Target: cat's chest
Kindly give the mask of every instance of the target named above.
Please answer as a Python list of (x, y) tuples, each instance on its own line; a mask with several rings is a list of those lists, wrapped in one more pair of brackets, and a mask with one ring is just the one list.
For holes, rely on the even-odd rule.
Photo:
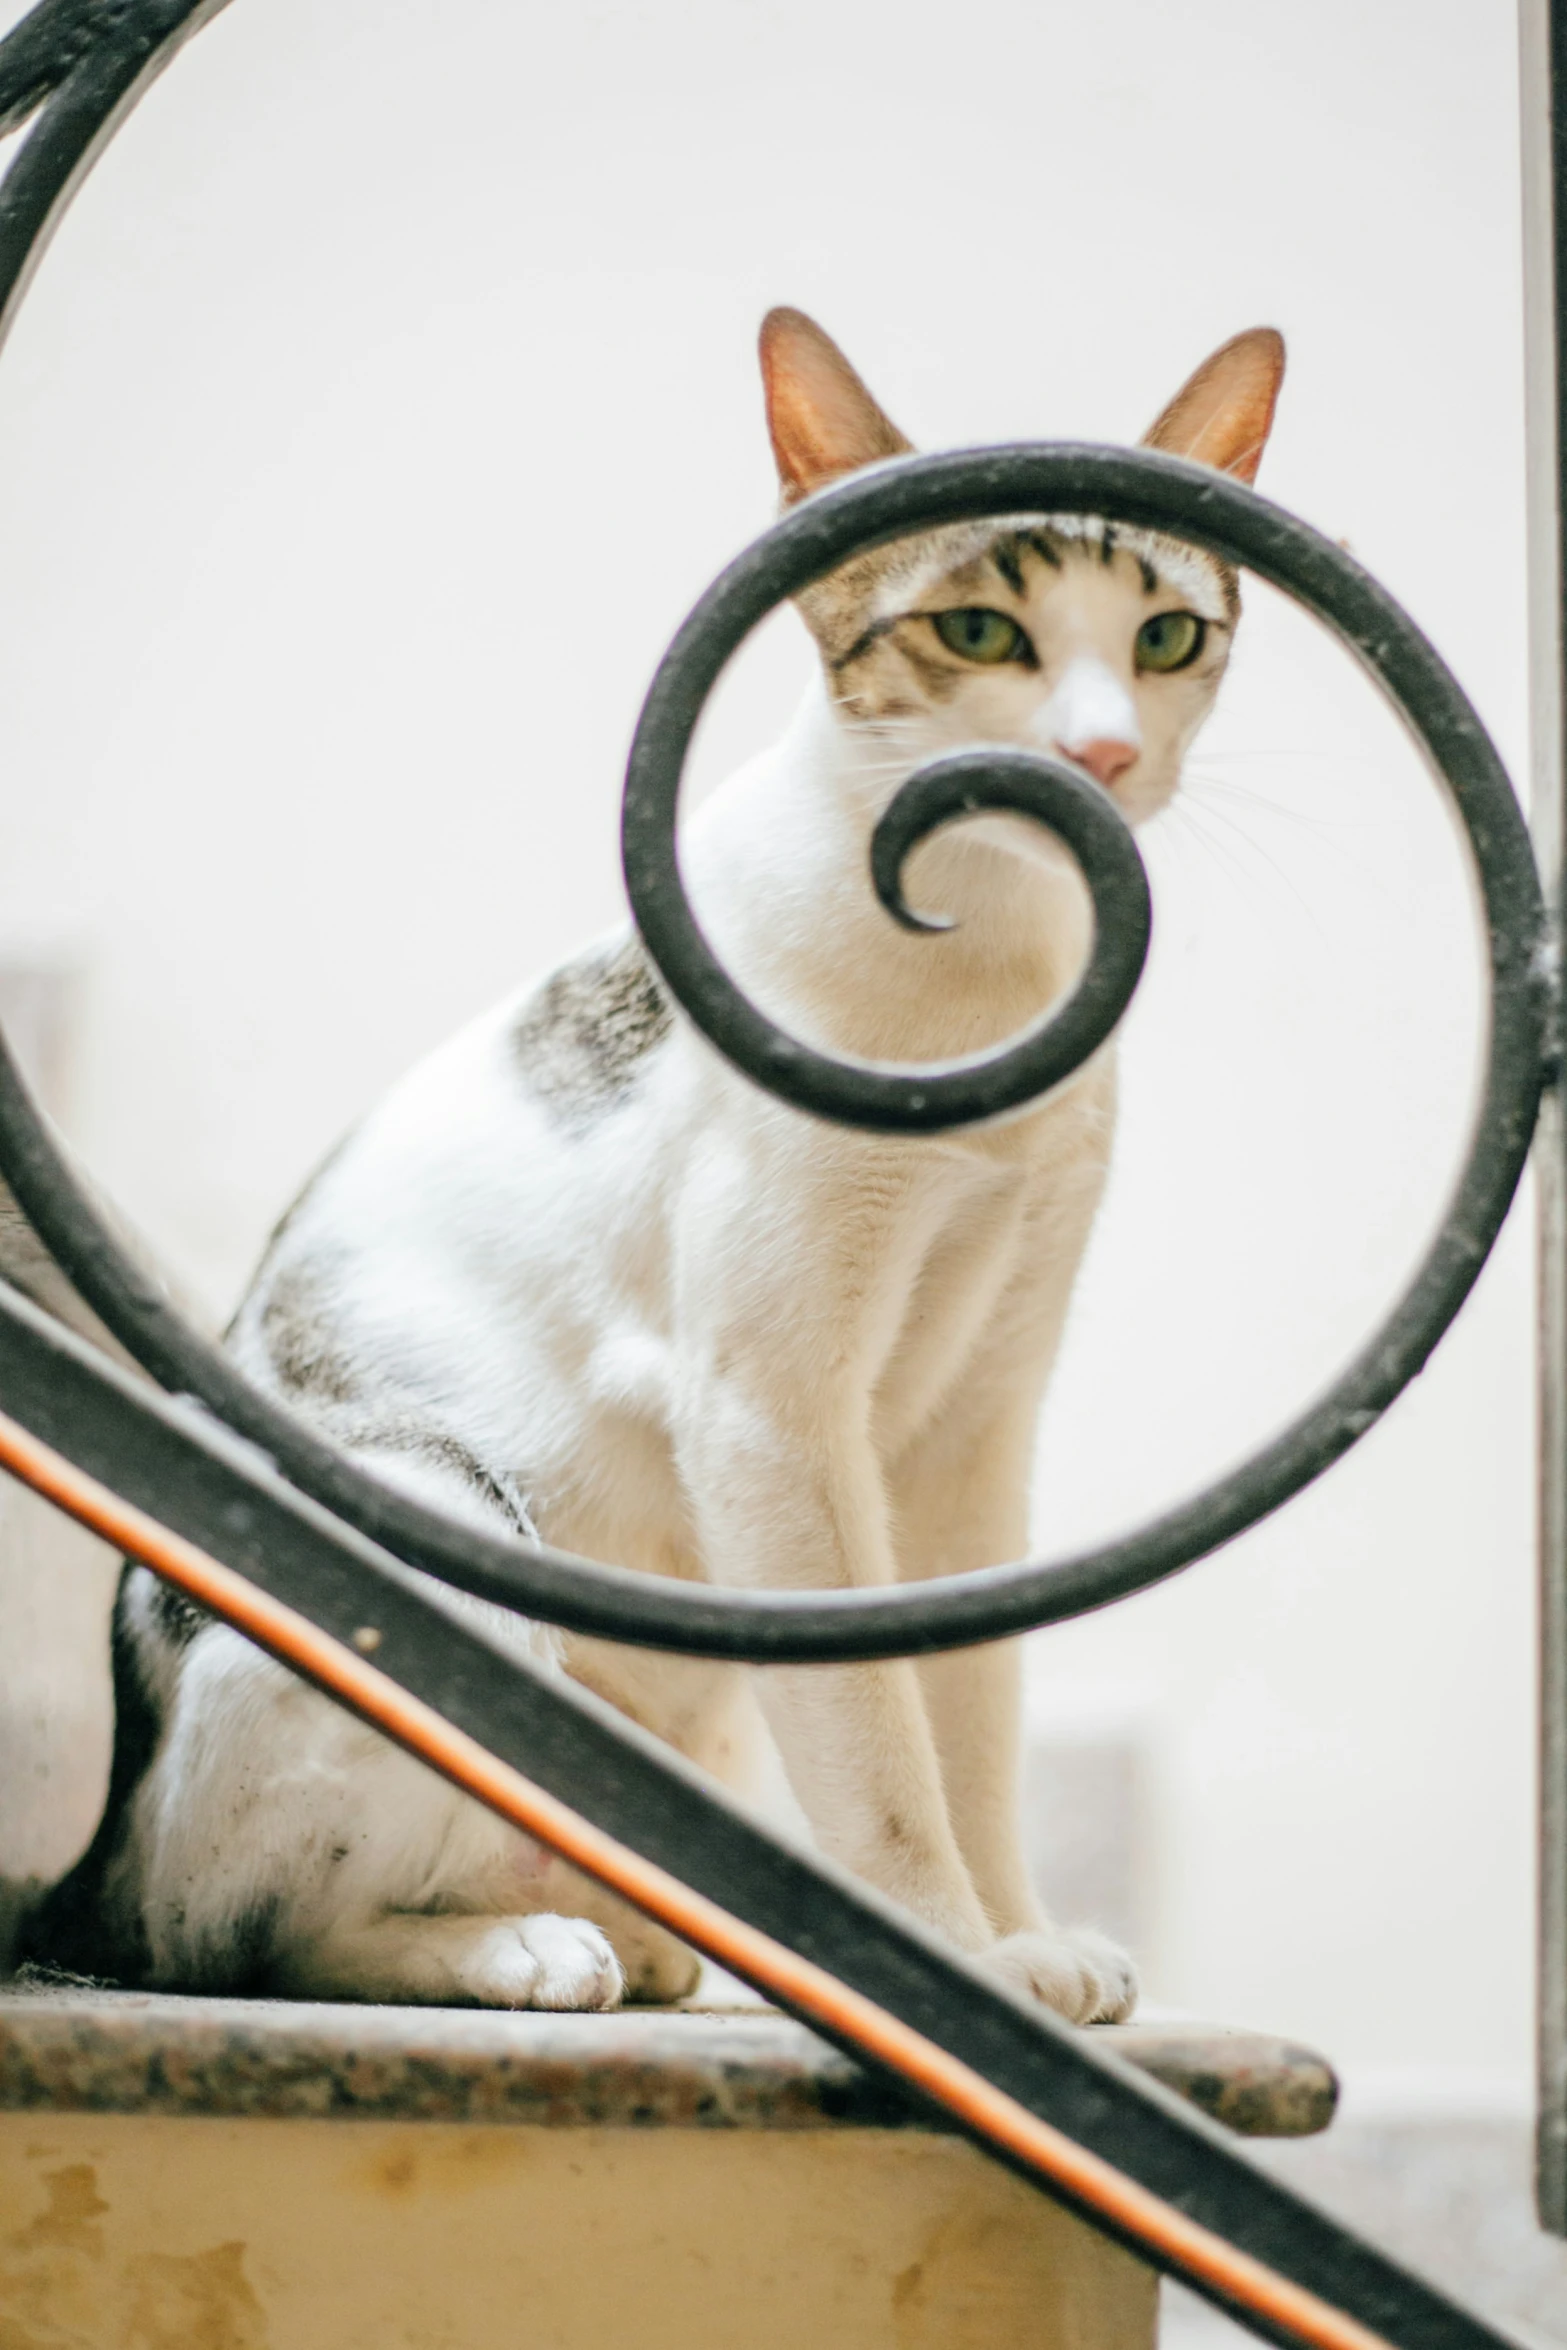
[(1103, 1181), (1106, 1110), (1084, 1104), (1030, 1152), (976, 1158), (935, 1202), (911, 1255), (894, 1337), (876, 1379), (874, 1405), (879, 1449), (889, 1456), (900, 1452), (939, 1415), (963, 1383), (1029, 1385), (1051, 1354)]

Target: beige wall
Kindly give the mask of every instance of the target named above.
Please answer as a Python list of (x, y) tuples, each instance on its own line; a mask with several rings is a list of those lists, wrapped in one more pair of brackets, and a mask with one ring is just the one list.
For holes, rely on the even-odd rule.
[(0, 2116), (0, 2340), (16, 2346), (70, 2341), (73, 2350), (410, 2350), (601, 2350), (618, 2339), (656, 2350), (796, 2350), (808, 2342), (856, 2350), (1152, 2350), (1157, 2282), (1151, 2273), (960, 2142), (911, 2134), (596, 2130), (6, 2115)]

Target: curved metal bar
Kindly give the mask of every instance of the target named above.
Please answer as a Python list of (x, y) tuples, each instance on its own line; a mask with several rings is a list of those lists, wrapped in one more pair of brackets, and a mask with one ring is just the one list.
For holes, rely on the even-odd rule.
[[(248, 1381), (180, 1316), (123, 1249), (72, 1172), (7, 1056), (0, 1055), (0, 1167), (47, 1246), (104, 1324), (163, 1386), (196, 1397), (239, 1435), (264, 1449), (294, 1484), (371, 1539), (456, 1586), (574, 1630), (625, 1642), (761, 1663), (862, 1659), (979, 1643), (1094, 1609), (1162, 1579), (1233, 1538), (1310, 1482), (1361, 1435), (1419, 1370), (1471, 1287), (1516, 1188), (1541, 1091), (1543, 1017), (1550, 986), (1539, 884), (1517, 803), (1482, 726), (1444, 665), (1392, 599), (1337, 547), (1233, 481), (1164, 456), (1065, 446), (1026, 447), (899, 461), (808, 500), (744, 553), (696, 606), (657, 673), (639, 724), (628, 776), (625, 833), (627, 872), (651, 951), (693, 1018), (737, 1064), (808, 1109), (872, 1124), (930, 1125), (1015, 1107), (1018, 1045), (954, 1072), (821, 1070), (768, 1027), (718, 970), (680, 892), (673, 828), (685, 748), (707, 693), (735, 646), (781, 600), (862, 548), (945, 523), (1012, 513), (1089, 512), (1171, 533), (1253, 569), (1307, 605), (1356, 653), (1399, 709), (1445, 783), (1469, 840), (1484, 906), (1491, 978), (1490, 1043), (1482, 1102), (1466, 1163), (1440, 1231), (1404, 1297), (1330, 1391), (1239, 1469), (1137, 1532), (1060, 1562), (1019, 1561), (905, 1588), (818, 1594), (733, 1592), (683, 1585), (461, 1526), (386, 1487)], [(0, 315), (9, 316), (45, 238), (112, 127), (186, 35), (213, 12), (212, 0), (152, 0), (76, 8), (61, 0), (0, 43), (0, 96), (39, 87), (42, 21), (61, 29), (92, 31), (0, 192)], [(946, 784), (917, 778), (882, 841), (880, 887), (893, 889), (896, 852), (941, 819)], [(1022, 1047), (1058, 1051), (1061, 1031), (1053, 1021)], [(985, 754), (984, 772), (1001, 778), (1003, 754)], [(1048, 821), (1075, 824), (1062, 797)]]
[(89, 51), (109, 36), (109, 12), (102, 0), (45, 0), (17, 24), (0, 45), (0, 133), (9, 132), (26, 120), (76, 67)]
[(902, 893), (901, 870), (916, 846), (940, 827), (984, 810), (1029, 817), (1055, 834), (1071, 850), (1094, 903), (1094, 931), (1087, 965), (1067, 999), (997, 1053), (991, 1050), (923, 1067), (838, 1061), (793, 1039), (738, 993), (723, 971), (683, 898), (674, 846), (674, 810), (688, 739), (670, 738), (660, 718), (645, 715), (631, 754), (624, 817), (626, 879), (638, 925), (672, 992), (724, 1056), (792, 1106), (856, 1127), (911, 1134), (944, 1131), (1022, 1108), (1065, 1080), (1105, 1042), (1119, 1021), (1142, 973), (1152, 923), (1146, 872), (1130, 831), (1106, 793), (1068, 762), (1006, 745), (975, 747), (925, 763), (905, 782), (877, 823), (871, 843), (871, 878), (885, 908), (905, 929), (940, 934), (951, 925), (913, 913)]
[[(776, 606), (858, 554), (894, 539), (986, 517), (1088, 513), (1166, 533), (1258, 573), (1302, 603), (1353, 651), (1397, 709), (1449, 792), (1468, 837), (1491, 924), (1492, 987), (1509, 994), (1497, 961), (1510, 953), (1495, 918), (1530, 958), (1542, 920), (1533, 857), (1509, 782), (1477, 716), (1439, 657), (1392, 598), (1338, 546), (1236, 481), (1165, 454), (1068, 445), (1025, 445), (894, 461), (856, 475), (796, 508), (728, 566), (696, 606), (665, 655), (644, 704), (627, 769), (622, 856), (637, 926), (673, 995), (722, 1053), (766, 1089), (813, 1113), (863, 1127), (927, 1131), (996, 1115), (1030, 1098), (1025, 1048), (1016, 1044), (940, 1071), (887, 1072), (832, 1061), (784, 1037), (727, 979), (685, 898), (675, 845), (675, 819), (687, 748), (707, 698), (738, 646)], [(910, 817), (945, 761), (916, 771), (882, 818), (911, 846), (946, 813), (937, 793), (919, 826)], [(1022, 805), (999, 787), (1002, 774), (1021, 776), (1020, 754), (1001, 745), (970, 754), (972, 776), (998, 779), (987, 806)], [(1505, 1053), (1513, 1006), (1506, 1004), (1492, 1039)], [(1049, 1022), (1026, 1041), (1036, 1051), (1055, 1026)]]
[(0, 135), (19, 126), (92, 55), (101, 60), (113, 51), (165, 64), (182, 37), (208, 19), (227, 0), (141, 0), (140, 6), (128, 7), (125, 0), (41, 0), (0, 42)]
[(46, 0), (0, 43), (0, 129), (11, 129), (48, 100), (42, 115), (0, 184), (0, 342), (4, 337), (68, 203), (123, 119), (190, 37), (226, 4), (227, 0), (95, 0)]
[[(1528, 1148), (1542, 1077), (1542, 1040), (1549, 987), (1542, 902), (1527, 834), (1509, 783), (1483, 728), (1439, 657), (1383, 590), (1335, 546), (1238, 485), (1166, 457), (1070, 447), (1034, 448), (909, 460), (845, 485), (789, 516), (737, 561), (695, 609), (653, 683), (634, 748), (626, 818), (627, 852), (652, 953), (715, 1043), (766, 1083), (777, 1075), (768, 1028), (721, 975), (680, 895), (671, 842), (680, 763), (704, 697), (735, 645), (776, 602), (865, 543), (977, 513), (1095, 511), (1190, 538), (1284, 586), (1333, 627), (1389, 693), (1445, 782), (1470, 843), (1485, 912), (1491, 982), (1490, 1041), (1483, 1095), (1467, 1160), (1441, 1230), (1401, 1301), (1330, 1392), (1240, 1468), (1139, 1531), (1064, 1561), (1003, 1564), (906, 1588), (820, 1594), (732, 1592), (674, 1584), (459, 1526), (385, 1487), (254, 1387), (182, 1320), (131, 1263), (63, 1162), (13, 1069), (0, 1064), (0, 1163), (44, 1240), (105, 1324), (163, 1385), (192, 1393), (276, 1460), (293, 1482), (375, 1540), (460, 1587), (569, 1628), (629, 1642), (758, 1662), (847, 1660), (973, 1644), (1083, 1613), (1158, 1581), (1230, 1540), (1309, 1483), (1358, 1439), (1418, 1371), (1469, 1291), (1510, 1202)], [(851, 1067), (833, 1079), (839, 1117), (866, 1074)], [(931, 813), (916, 799), (898, 821), (893, 846)], [(962, 1074), (983, 1089), (995, 1062)], [(790, 1093), (803, 1104), (814, 1077), (808, 1074)], [(1009, 1106), (997, 1092), (972, 1115)]]
[[(691, 1888), (914, 2030), (1127, 2177), (1404, 2350), (1512, 2350), (1500, 2334), (1266, 2173), (1231, 2133), (1104, 2049), (1101, 2039), (1009, 1995), (913, 1919), (821, 1856), (781, 1840), (679, 1755), (577, 1684), (498, 1644), (491, 1632), (233, 1448), (216, 1422), (189, 1419), (0, 1283), (0, 1459), (100, 1532), (117, 1539), (342, 1702), (353, 1701), (339, 1673), (322, 1678), (322, 1643), (298, 1637), (306, 1625), (355, 1647), (373, 1627), (375, 1676), (417, 1698), (568, 1807)], [(886, 2037), (867, 2038), (842, 1999), (802, 1999), (798, 1973), (748, 1968), (744, 1941), (726, 1936), (711, 1953), (858, 2058), (876, 2062)], [(1170, 2268), (1270, 2340), (1325, 2339), (1321, 2330), (1259, 2322), (1260, 2296), (1242, 2303), (1144, 2233), (1124, 2233), (1133, 2250)], [(294, 1637), (268, 1641), (264, 1596), (295, 1612)], [(451, 1742), (408, 1737), (409, 1748), (437, 1770), (450, 1764)], [(993, 2129), (975, 2129), (981, 2149), (1004, 2162), (1016, 2156)], [(1070, 2200), (1062, 2175), (1023, 2167), (1022, 2176)], [(1094, 2226), (1118, 2232), (1104, 2201), (1078, 2205)], [(700, 1924), (686, 1913), (655, 1910), (678, 1932)], [(365, 1712), (376, 1727), (398, 1733), (384, 1705)], [(891, 2078), (918, 2096), (921, 2083), (899, 2064)], [(248, 1580), (249, 1590), (221, 1580), (225, 1565)], [(609, 1880), (636, 1902), (637, 1883)]]

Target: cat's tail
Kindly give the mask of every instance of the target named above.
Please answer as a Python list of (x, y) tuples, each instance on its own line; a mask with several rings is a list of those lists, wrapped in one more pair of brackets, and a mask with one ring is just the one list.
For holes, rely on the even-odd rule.
[(33, 1955), (41, 1923), (55, 1894), (62, 1890), (35, 1876), (19, 1879), (0, 1876), (0, 1985), (8, 1991), (44, 1991), (74, 1987), (101, 1989), (121, 1987), (117, 1980), (101, 1973), (84, 1974), (52, 1957)]
[(16, 1879), (0, 1876), (0, 1981), (9, 1981), (15, 1974), (29, 1920), (45, 1898), (47, 1888), (43, 1881), (35, 1877)]
[(0, 1880), (0, 1980), (17, 1989), (46, 1989), (51, 1987), (136, 1988), (141, 1970), (123, 1963), (117, 1937), (108, 1929), (102, 1902), (101, 1866), (88, 1865), (96, 1857), (90, 1853), (56, 1884), (48, 1886), (38, 1879)]

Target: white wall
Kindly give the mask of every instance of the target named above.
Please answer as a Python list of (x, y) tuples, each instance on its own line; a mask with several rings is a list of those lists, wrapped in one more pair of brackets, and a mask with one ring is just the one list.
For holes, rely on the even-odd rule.
[[(1283, 326), (1293, 369), (1262, 487), (1354, 546), (1436, 637), (1521, 775), (1525, 732), (1515, 59), (1509, 11), (1474, 0), (1325, 0), (1307, 15), (1230, 0), (996, 0), (984, 10), (885, 0), (551, 9), (509, 0), (243, 0), (204, 32), (119, 138), (66, 222), (0, 369), (0, 960), (44, 956), (79, 968), (83, 1019), (71, 1127), (101, 1178), (215, 1307), (230, 1301), (272, 1217), (355, 1110), (466, 1013), (613, 915), (618, 768), (648, 672), (690, 597), (771, 511), (751, 338), (772, 300), (816, 310), (922, 443), (1055, 434), (1133, 438), (1205, 350), (1248, 323)], [(1455, 1162), (1472, 1069), (1476, 990), (1463, 871), (1430, 785), (1359, 677), (1295, 612), (1256, 592), (1229, 694), (1182, 805), (1150, 835), (1159, 943), (1128, 1030), (1121, 1156), (1046, 1431), (1039, 1536), (1053, 1547), (1123, 1524), (1231, 1460), (1331, 1373), (1408, 1270)], [(1283, 1517), (1157, 1595), (1034, 1643), (1041, 1717), (1128, 1721), (1158, 1764), (1156, 1991), (1215, 2013), (1315, 2034), (1340, 2058), (1523, 2068), (1530, 1999), (1531, 1608), (1528, 1240), (1520, 1220), (1432, 1371), (1350, 1463)], [(786, 707), (804, 659), (789, 622), (771, 632), (714, 720), (707, 764), (756, 741)]]

